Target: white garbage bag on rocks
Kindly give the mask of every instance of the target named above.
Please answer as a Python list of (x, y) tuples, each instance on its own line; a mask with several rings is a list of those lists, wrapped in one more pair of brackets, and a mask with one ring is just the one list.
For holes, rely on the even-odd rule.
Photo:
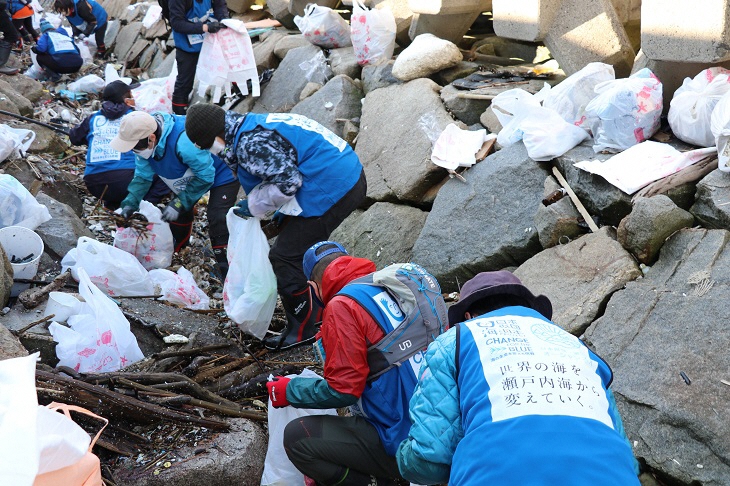
[(122, 250), (87, 237), (80, 237), (76, 248), (71, 249), (64, 257), (61, 262), (63, 271), (70, 269), (74, 279), (79, 280), (79, 269), (84, 269), (93, 283), (109, 296), (138, 296), (153, 295), (154, 286), (148, 272), (133, 255)]
[(79, 93), (89, 93), (96, 94), (101, 93), (106, 83), (103, 78), (93, 74), (89, 74), (73, 82), (68, 84), (68, 90)]
[(711, 118), (711, 131), (715, 140), (715, 144), (718, 154), (718, 169), (724, 172), (730, 172), (730, 91), (719, 100), (712, 113)]
[(203, 310), (209, 308), (209, 298), (198, 286), (191, 272), (182, 267), (175, 273), (165, 269), (156, 269), (149, 272), (151, 278), (155, 285), (160, 287), (160, 292), (162, 295), (162, 299), (171, 303), (183, 305), (187, 308), (195, 310)]
[(351, 18), (351, 39), (357, 61), (361, 65), (376, 65), (390, 60), (394, 52), (397, 27), (393, 13), (388, 8), (368, 10), (361, 0), (353, 0), (353, 10)]
[(588, 130), (587, 121), (585, 110), (590, 101), (597, 96), (594, 90), (599, 83), (616, 79), (613, 66), (598, 62), (588, 63), (584, 68), (570, 76), (552, 88), (543, 102), (543, 107), (554, 110), (567, 122)]
[(144, 216), (148, 222), (146, 226), (147, 231), (143, 233), (131, 227), (125, 228), (117, 228), (114, 239), (113, 246), (134, 255), (146, 270), (170, 267), (174, 250), (174, 242), (169, 223), (162, 221), (162, 213), (155, 205), (143, 200), (140, 204), (138, 212)]
[(451, 122), (443, 131), (438, 138), (434, 146), (431, 156), (431, 161), (435, 164), (439, 166), (450, 170), (454, 170), (459, 167), (472, 167), (476, 162), (476, 154), (485, 142), (491, 138), (496, 138), (496, 135), (492, 134), (488, 135), (484, 129), (473, 131), (461, 129)]
[[(46, 206), (38, 203), (34, 196), (16, 179), (12, 176), (8, 174), (0, 174), (0, 228), (8, 226), (21, 226), (33, 230), (43, 223), (51, 219), (51, 216)], [(0, 124), (0, 137), (2, 132)]]
[(0, 124), (0, 162), (4, 161), (8, 157), (13, 154), (17, 156), (23, 155), (30, 147), (35, 139), (36, 135), (32, 130), (13, 128), (4, 124)]
[(68, 319), (69, 328), (54, 322), (48, 327), (57, 344), (56, 351), (60, 366), (67, 366), (79, 372), (113, 372), (144, 358), (129, 323), (118, 306), (97, 287), (93, 284), (83, 268), (78, 268), (79, 292), (85, 301), (82, 305), (82, 311)]
[(208, 87), (213, 85), (214, 89), (212, 100), (215, 104), (220, 100), (224, 87), (227, 96), (232, 97), (232, 84), (236, 83), (244, 96), (248, 94), (247, 82), (250, 81), (252, 86), (252, 94), (255, 98), (260, 95), (259, 79), (251, 41), (246, 28), (242, 21), (231, 19), (226, 19), (221, 22), (228, 27), (213, 34), (206, 34), (202, 46), (196, 72), (199, 95), (204, 96)]
[(715, 145), (715, 139), (711, 127), (711, 119), (713, 111), (724, 94), (730, 92), (730, 71), (721, 67), (713, 67), (702, 71), (693, 78), (685, 78), (681, 87), (677, 89), (671, 101), (668, 116), (668, 122), (675, 136), (688, 143), (702, 147), (710, 147)]
[(598, 95), (585, 107), (595, 142), (593, 147), (596, 152), (607, 150), (615, 152), (625, 150), (652, 137), (659, 129), (662, 110), (662, 83), (647, 67), (627, 78), (607, 81), (596, 86), (595, 91)]
[(345, 19), (332, 9), (314, 4), (309, 4), (305, 7), (304, 16), (294, 16), (294, 22), (307, 40), (314, 45), (328, 49), (344, 47), (352, 45), (350, 34), (350, 26)]

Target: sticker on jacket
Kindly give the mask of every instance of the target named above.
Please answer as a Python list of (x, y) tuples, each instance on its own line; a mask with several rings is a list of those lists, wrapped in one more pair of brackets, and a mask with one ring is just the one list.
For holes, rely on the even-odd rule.
[(479, 353), (485, 378), (488, 383), (493, 422), (500, 421), (527, 415), (550, 415), (573, 416), (598, 420), (613, 429), (613, 424), (608, 412), (609, 406), (600, 376), (596, 372), (599, 363), (591, 359), (587, 348), (575, 337), (551, 323), (532, 317), (504, 316), (505, 317), (476, 319), (465, 323), (472, 335)]

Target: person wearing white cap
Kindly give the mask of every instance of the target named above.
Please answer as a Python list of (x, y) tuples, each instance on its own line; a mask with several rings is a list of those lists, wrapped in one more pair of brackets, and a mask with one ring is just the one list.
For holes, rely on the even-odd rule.
[(228, 209), (235, 204), (239, 185), (230, 169), (219, 159), (211, 156), (210, 152), (197, 148), (190, 140), (185, 132), (185, 117), (158, 112), (151, 115), (139, 110), (123, 116), (117, 136), (110, 143), (111, 148), (120, 152), (133, 151), (136, 155), (134, 176), (128, 187), (128, 195), (121, 203), (121, 215), (128, 219), (139, 207), (140, 202), (151, 186), (155, 175), (159, 176), (168, 186), (175, 195), (163, 211), (162, 219), (170, 223), (177, 252), (188, 242), (192, 229), (195, 203), (210, 189), (208, 208), (209, 234), (216, 259), (224, 279), (228, 267), (226, 251), (228, 234), (225, 218)]

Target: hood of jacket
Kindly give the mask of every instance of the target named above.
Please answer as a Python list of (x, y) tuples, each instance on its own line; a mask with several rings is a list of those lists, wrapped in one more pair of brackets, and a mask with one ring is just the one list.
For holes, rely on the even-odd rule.
[(351, 281), (376, 271), (376, 265), (371, 261), (366, 259), (349, 256), (342, 256), (333, 261), (326, 269), (323, 275), (322, 284), (322, 298), (325, 305), (346, 285)]
[(124, 103), (115, 103), (111, 101), (104, 101), (101, 106), (101, 114), (106, 118), (110, 120), (114, 120), (120, 118), (124, 115), (133, 110), (131, 107)]

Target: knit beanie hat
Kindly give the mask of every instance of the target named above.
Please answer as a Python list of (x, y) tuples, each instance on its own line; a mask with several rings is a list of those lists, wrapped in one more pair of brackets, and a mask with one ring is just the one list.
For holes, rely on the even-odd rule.
[(122, 104), (131, 92), (130, 87), (123, 81), (117, 80), (110, 83), (103, 89), (102, 96), (102, 100), (112, 102), (116, 104)]
[(46, 32), (54, 29), (53, 25), (45, 18), (41, 18), (39, 26), (42, 34)]
[(189, 107), (186, 114), (185, 131), (191, 141), (198, 147), (202, 149), (209, 149), (213, 144), (216, 137), (222, 134), (225, 130), (225, 110), (217, 105), (204, 103), (198, 103)]

